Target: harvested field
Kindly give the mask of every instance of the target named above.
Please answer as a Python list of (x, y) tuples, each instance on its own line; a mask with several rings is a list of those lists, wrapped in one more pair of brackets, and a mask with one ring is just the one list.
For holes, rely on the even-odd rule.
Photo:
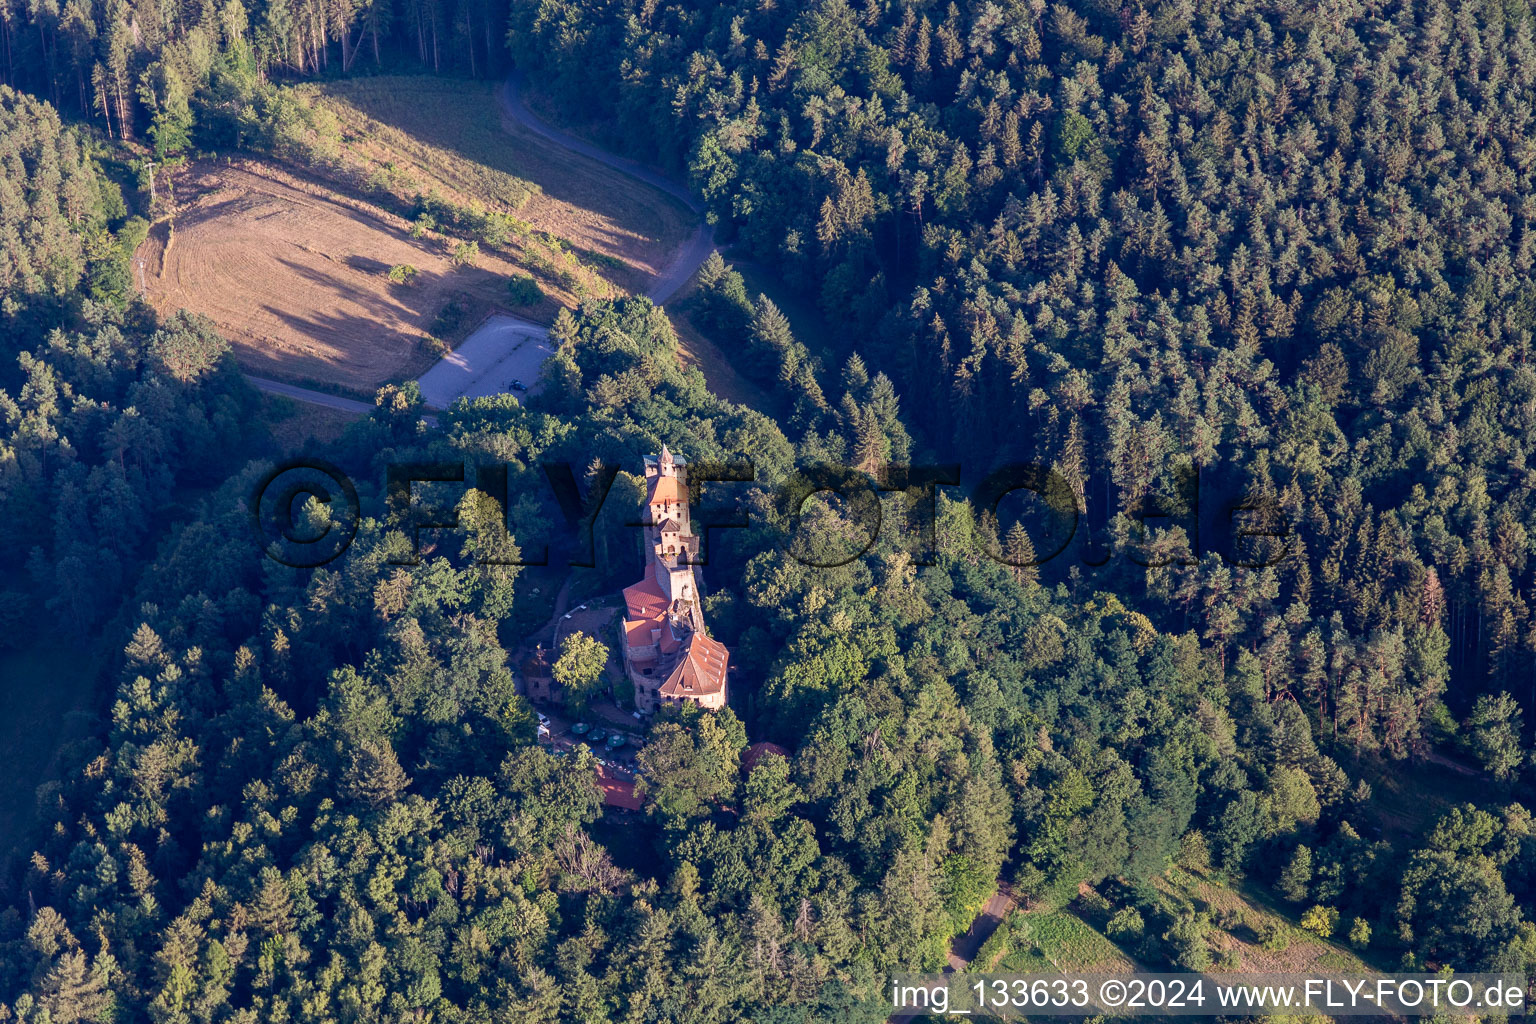
[[(378, 385), (415, 377), (439, 358), (426, 335), (454, 341), (507, 300), (506, 279), (524, 269), (503, 252), (483, 250), (476, 265), (455, 269), (450, 257), (453, 240), (430, 234), (414, 239), (404, 219), (262, 163), (195, 164), (177, 177), (178, 212), (173, 232), (160, 223), (139, 252), (147, 297), (162, 313), (184, 308), (210, 316), (229, 340), (241, 365), (255, 374), (299, 383), (322, 382), (368, 397)], [(396, 265), (411, 265), (418, 271), (410, 284), (392, 284), (387, 274)], [(547, 296), (559, 286), (543, 279)]]

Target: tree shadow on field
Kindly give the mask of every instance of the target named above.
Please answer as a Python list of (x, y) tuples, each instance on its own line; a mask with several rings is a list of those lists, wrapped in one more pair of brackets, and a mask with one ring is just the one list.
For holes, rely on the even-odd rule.
[(315, 312), (302, 314), (265, 305), (261, 309), (310, 342), (309, 351), (299, 354), (285, 353), (280, 356), (263, 355), (275, 375), (295, 379), (309, 379), (370, 391), (386, 381), (404, 373), (416, 359), (421, 337), (412, 333), (405, 325), (386, 323), (367, 315)]
[[(325, 310), (312, 301), (300, 308), (281, 308), (270, 301), (260, 304), (262, 312), (286, 326), (298, 344), (275, 350), (259, 341), (243, 344), (257, 373), (298, 381), (323, 381), (365, 393), (389, 380), (416, 375), (433, 362), (436, 356), (423, 347), (423, 335), (444, 330), (436, 321), (446, 307), (457, 302), (461, 318), (452, 334), (476, 320), (479, 303), (466, 291), (476, 280), (496, 275), (474, 267), (466, 271), (424, 272), (410, 285), (393, 285), (380, 278), (379, 290), (366, 289), (315, 268), (279, 258), (286, 268), (312, 285), (330, 292), (352, 308)], [(273, 293), (285, 294), (280, 286)]]
[[(449, 295), (471, 287), (495, 276), (492, 272), (476, 268), (449, 272), (419, 271), (410, 284), (395, 284), (386, 280), (390, 265), (367, 257), (352, 257), (347, 261), (359, 260), (379, 269), (365, 271), (357, 267), (351, 268), (358, 273), (366, 273), (378, 283), (373, 287), (364, 287), (316, 268), (278, 256), (277, 261), (298, 277), (366, 310), (374, 311), (375, 320), (389, 315), (415, 328), (425, 329), (431, 319), (436, 316)], [(285, 315), (269, 306), (274, 315)]]
[(365, 274), (378, 275), (387, 275), (392, 265), (385, 261), (354, 254), (347, 257), (344, 262), (349, 268)]

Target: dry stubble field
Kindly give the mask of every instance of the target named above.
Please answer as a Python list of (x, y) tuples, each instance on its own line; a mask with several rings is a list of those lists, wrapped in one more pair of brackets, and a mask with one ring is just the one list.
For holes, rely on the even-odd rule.
[[(504, 281), (516, 266), (489, 254), (476, 267), (454, 269), (442, 240), (412, 238), (403, 219), (347, 200), (297, 177), (257, 162), (194, 164), (177, 177), (178, 209), (173, 233), (160, 223), (140, 251), (148, 299), (162, 312), (185, 308), (210, 316), (228, 338), (241, 365), (255, 374), (303, 382), (324, 382), (368, 392), (384, 381), (414, 376), (437, 358), (422, 342), (425, 330), (451, 298), (466, 306), (491, 306), (504, 295)], [(416, 266), (417, 280), (406, 286), (391, 284), (386, 274), (395, 263)]]

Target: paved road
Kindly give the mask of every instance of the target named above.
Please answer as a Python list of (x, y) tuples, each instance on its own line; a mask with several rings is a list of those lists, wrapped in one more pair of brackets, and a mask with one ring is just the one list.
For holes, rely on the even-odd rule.
[(347, 398), (251, 375), (247, 375), (247, 380), (259, 390), (342, 411), (363, 414), (373, 412), (374, 404)]
[[(375, 408), (374, 404), (346, 398), (323, 392), (247, 374), (247, 380), (259, 390), (293, 399), (342, 411), (363, 415), (371, 413)], [(427, 413), (422, 416), (422, 421), (434, 429), (438, 424), (437, 416)]]
[(522, 99), (520, 79), (514, 74), (508, 78), (500, 93), (502, 108), (507, 117), (550, 142), (615, 169), (680, 201), (699, 219), (696, 228), (647, 291), (647, 297), (660, 306), (680, 291), (715, 247), (713, 231), (703, 219), (704, 207), (685, 186), (636, 161), (618, 156), (592, 143), (547, 124), (534, 115)]

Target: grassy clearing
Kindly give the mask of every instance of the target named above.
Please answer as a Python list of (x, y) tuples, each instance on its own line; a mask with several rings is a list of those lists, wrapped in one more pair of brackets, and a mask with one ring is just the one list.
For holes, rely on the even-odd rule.
[(792, 291), (769, 268), (753, 262), (735, 262), (728, 259), (742, 275), (748, 294), (755, 302), (759, 293), (764, 294), (776, 304), (789, 320), (795, 337), (823, 362), (831, 380), (823, 380), (823, 386), (834, 385), (828, 389), (829, 397), (835, 388), (836, 377), (849, 353), (859, 346), (835, 332), (815, 303)]
[(975, 971), (997, 970), (1007, 973), (1045, 973), (1065, 971), (1088, 971), (1111, 972), (1131, 970), (1134, 965), (1113, 943), (1087, 922), (1069, 910), (1047, 910), (1033, 913), (1015, 910), (1008, 916), (972, 966)]
[(341, 126), (341, 161), (371, 188), (391, 193), (405, 200), (434, 191), (461, 202), (476, 202), (507, 213), (521, 209), (540, 190), (538, 185), (516, 174), (507, 156), (507, 141), (494, 114), (495, 97), (489, 83), (426, 78), (388, 76), (295, 86), (296, 94), (331, 111)]
[(781, 399), (741, 373), (718, 345), (701, 329), (696, 320), (697, 303), (689, 299), (669, 303), (666, 308), (679, 342), (678, 356), (684, 367), (696, 367), (703, 375), (711, 391), (728, 401), (744, 405), (776, 418), (782, 418), (787, 411)]
[[(701, 323), (696, 277), (666, 306), (680, 341), (680, 357), (685, 365), (699, 368), (713, 392), (726, 399), (756, 409), (782, 420), (790, 410), (780, 395), (741, 372), (726, 351)], [(841, 395), (837, 381), (848, 352), (857, 347), (839, 341), (816, 306), (795, 294), (765, 268), (754, 263), (738, 263), (726, 259), (743, 276), (748, 296), (755, 302), (760, 294), (770, 298), (789, 319), (793, 334), (821, 362), (823, 371), (818, 377), (830, 400), (836, 401)]]
[[(294, 95), (324, 114), (317, 123), (334, 126), (336, 136), (312, 148), (330, 155), (314, 168), (409, 218), (421, 212), (421, 199), (429, 199), (435, 215), (424, 230), (450, 242), (469, 238), (507, 257), (514, 266), (532, 276), (548, 298), (517, 309), (521, 315), (549, 320), (560, 305), (571, 306), (588, 297), (606, 297), (639, 288), (647, 277), (615, 246), (609, 251), (582, 232), (564, 231), (591, 215), (545, 196), (543, 186), (521, 173), (526, 166), (547, 177), (549, 173), (524, 150), (556, 148), (536, 136), (513, 138), (515, 126), (503, 125), (494, 88), (490, 83), (409, 76), (384, 76), (293, 86)], [(623, 226), (609, 225), (613, 238), (624, 234)], [(516, 306), (510, 296), (503, 296), (503, 305)]]
[(1361, 824), (1374, 825), (1381, 830), (1382, 837), (1401, 849), (1412, 845), (1440, 818), (1454, 807), (1466, 803), (1501, 804), (1506, 794), (1487, 778), (1464, 766), (1443, 759), (1421, 763), (1392, 762), (1351, 767), (1351, 775), (1357, 771), (1372, 786), (1372, 796)]
[(35, 818), (38, 787), (57, 775), (60, 749), (87, 735), (97, 709), (100, 660), (94, 652), (64, 645), (50, 644), (20, 650), (0, 652), (0, 750), (4, 750), (10, 767), (0, 788), (0, 867), (14, 855), (25, 855)]
[[(1214, 873), (1198, 873), (1174, 866), (1154, 884), (1157, 889), (1175, 899), (1185, 901), (1210, 914), (1213, 924), (1209, 937), (1214, 951), (1231, 953), (1240, 958), (1240, 970), (1251, 972), (1296, 973), (1319, 972), (1370, 973), (1375, 969), (1355, 951), (1302, 930), (1260, 886), (1235, 885)], [(1288, 930), (1290, 943), (1284, 950), (1267, 950), (1259, 942), (1259, 933), (1266, 924), (1278, 924)], [(1347, 928), (1347, 921), (1341, 925), (1341, 932)]]

